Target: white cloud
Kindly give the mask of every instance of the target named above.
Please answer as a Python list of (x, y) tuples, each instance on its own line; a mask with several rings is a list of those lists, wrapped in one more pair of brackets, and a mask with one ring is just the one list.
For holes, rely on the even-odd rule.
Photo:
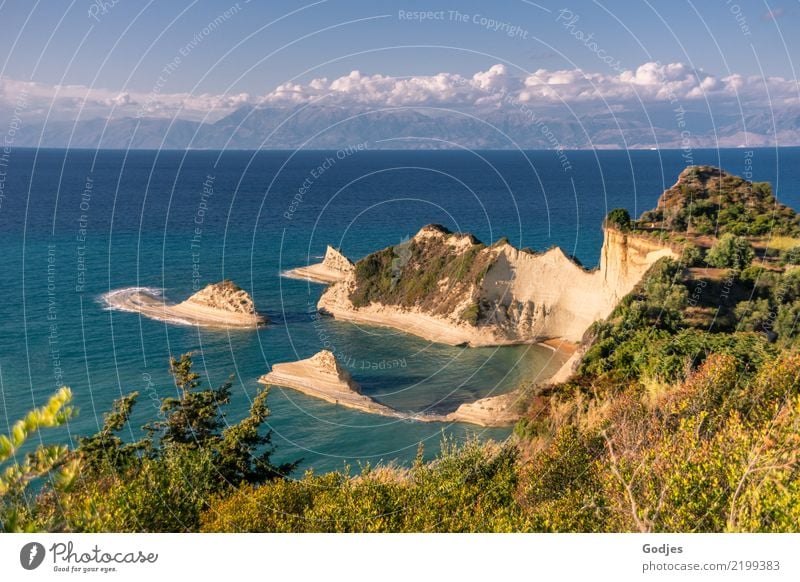
[(525, 88), (520, 96), (526, 101), (549, 100), (562, 100), (566, 102), (589, 102), (604, 99), (611, 104), (641, 101), (645, 103), (678, 101), (683, 103), (708, 99), (713, 104), (734, 103), (737, 98), (744, 104), (767, 105), (767, 87), (774, 106), (794, 104), (798, 102), (798, 83), (781, 78), (744, 77), (740, 75), (717, 77), (682, 63), (660, 64), (648, 61), (634, 70), (626, 70), (617, 75), (586, 73), (576, 70), (565, 70), (551, 71), (540, 69), (525, 79)]
[(714, 106), (737, 105), (736, 100), (763, 110), (770, 106), (780, 107), (800, 104), (797, 82), (778, 77), (764, 78), (734, 74), (720, 77), (695, 69), (684, 63), (662, 64), (648, 61), (635, 69), (606, 73), (587, 73), (577, 69), (552, 70), (540, 69), (528, 75), (513, 74), (506, 65), (498, 64), (469, 76), (445, 72), (426, 76), (395, 77), (378, 74), (369, 75), (356, 70), (335, 79), (320, 77), (304, 83), (285, 83), (257, 99), (246, 93), (216, 95), (212, 94), (163, 93), (156, 87), (150, 93), (113, 91), (76, 85), (53, 86), (4, 78), (0, 80), (0, 105), (10, 106), (23, 94), (27, 100), (26, 113), (42, 117), (52, 105), (54, 118), (144, 116), (215, 120), (246, 104), (258, 104), (272, 106), (293, 106), (319, 100), (324, 103), (370, 107), (399, 106), (444, 106), (460, 108), (500, 107), (512, 100), (517, 100), (529, 106), (592, 103), (618, 111), (639, 103), (703, 103), (706, 99)]
[[(474, 101), (475, 97), (469, 95), (472, 89), (470, 81), (457, 74), (441, 73), (433, 76), (393, 77), (378, 74), (366, 75), (355, 69), (349, 74), (330, 81), (326, 78), (316, 78), (306, 84), (289, 83), (281, 85), (260, 100), (264, 104), (289, 105), (307, 103), (314, 100), (325, 99), (341, 103), (390, 106), (459, 103)], [(489, 72), (481, 74), (493, 74)]]
[(625, 103), (645, 102), (696, 101), (701, 100), (734, 102), (737, 97), (745, 104), (766, 105), (768, 88), (773, 106), (792, 105), (798, 103), (798, 86), (796, 82), (780, 78), (744, 77), (740, 75), (718, 77), (681, 63), (663, 64), (648, 62), (632, 70), (625, 70), (618, 74), (586, 73), (578, 69), (556, 70), (540, 69), (527, 76), (513, 76), (505, 65), (498, 64), (485, 71), (479, 71), (469, 78), (457, 74), (441, 73), (437, 75), (405, 78), (363, 74), (357, 70), (337, 79), (317, 78), (308, 83), (283, 85), (262, 97), (260, 103), (272, 105), (295, 105), (321, 99), (334, 104), (358, 104), (374, 106), (424, 105), (478, 106), (498, 102), (498, 95), (507, 94), (523, 102), (535, 104), (601, 102), (605, 99), (612, 108)]

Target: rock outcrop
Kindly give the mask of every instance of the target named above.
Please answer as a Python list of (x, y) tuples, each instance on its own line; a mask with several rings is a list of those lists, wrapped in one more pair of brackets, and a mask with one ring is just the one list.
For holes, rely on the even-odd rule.
[(322, 350), (310, 358), (294, 362), (275, 364), (270, 372), (262, 376), (258, 381), (263, 384), (291, 388), (311, 396), (333, 403), (365, 412), (387, 416), (398, 417), (403, 416), (390, 408), (382, 405), (361, 394), (359, 386), (354, 382), (350, 374), (338, 362), (333, 353), (327, 350)]
[(608, 316), (621, 298), (630, 292), (653, 263), (663, 257), (676, 257), (674, 249), (647, 238), (605, 227), (600, 267), (591, 271), (583, 269), (557, 247), (540, 254), (517, 249), (504, 240), (487, 247), (468, 234), (452, 233), (437, 225), (428, 225), (407, 242), (369, 255), (360, 261), (348, 275), (325, 291), (318, 304), (320, 311), (341, 319), (396, 328), (431, 340), (450, 344), (493, 345), (536, 342), (556, 337), (577, 342), (592, 323)]
[(289, 278), (301, 279), (321, 283), (334, 283), (345, 279), (354, 269), (354, 264), (338, 250), (328, 244), (323, 262), (286, 271), (283, 275)]
[(190, 306), (197, 306), (232, 313), (253, 316), (257, 315), (252, 297), (244, 290), (230, 280), (224, 280), (218, 283), (209, 284), (179, 305)]
[(150, 318), (168, 322), (209, 327), (234, 328), (251, 328), (266, 324), (267, 318), (257, 313), (251, 296), (231, 281), (225, 280), (218, 283), (210, 284), (181, 303), (175, 304), (168, 303), (157, 290), (142, 288), (132, 288), (113, 291), (105, 295), (104, 299), (111, 308), (123, 311), (137, 312)]
[(345, 275), (353, 271), (354, 265), (352, 261), (351, 261), (336, 249), (329, 245), (328, 244), (322, 265), (331, 270)]

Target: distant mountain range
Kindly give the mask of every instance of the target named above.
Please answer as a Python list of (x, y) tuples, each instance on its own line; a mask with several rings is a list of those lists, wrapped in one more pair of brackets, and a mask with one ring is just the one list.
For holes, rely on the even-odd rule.
[(680, 115), (667, 108), (648, 112), (580, 113), (570, 118), (545, 111), (533, 115), (531, 111), (512, 108), (484, 111), (456, 111), (423, 107), (407, 108), (361, 109), (354, 107), (311, 106), (294, 108), (246, 106), (213, 123), (155, 118), (96, 119), (76, 122), (59, 121), (43, 124), (24, 124), (18, 133), (15, 144), (20, 146), (130, 149), (295, 149), (334, 149), (365, 142), (373, 149), (442, 149), (463, 147), (478, 149), (579, 149), (717, 147), (800, 145), (800, 112), (788, 110), (780, 112), (744, 115), (714, 113), (713, 121), (707, 112), (686, 112)]

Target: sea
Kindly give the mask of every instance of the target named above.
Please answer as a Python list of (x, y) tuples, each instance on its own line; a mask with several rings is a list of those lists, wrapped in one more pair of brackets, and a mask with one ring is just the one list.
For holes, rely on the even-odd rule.
[[(800, 148), (760, 149), (624, 151), (381, 151), (365, 143), (335, 151), (155, 151), (7, 149), (0, 157), (0, 434), (62, 385), (71, 386), (79, 413), (66, 427), (41, 431), (32, 442), (76, 443), (79, 437), (97, 432), (116, 397), (137, 390), (140, 398), (122, 438), (137, 439), (142, 425), (158, 417), (160, 399), (177, 393), (168, 373), (168, 358), (192, 351), (196, 370), (207, 386), (233, 379), (232, 402), (224, 408), (227, 423), (241, 420), (260, 387), (256, 380), (276, 363), (309, 357), (324, 348), (334, 351), (368, 396), (402, 411), (446, 413), (464, 402), (508, 391), (551, 374), (559, 363), (551, 350), (541, 346), (470, 348), (439, 345), (401, 332), (317, 317), (315, 306), (324, 286), (280, 276), (285, 270), (319, 261), (329, 243), (354, 260), (414, 235), (424, 224), (439, 223), (454, 231), (471, 232), (487, 244), (506, 236), (513, 245), (543, 250), (557, 244), (588, 268), (597, 266), (602, 242), (601, 221), (610, 208), (625, 207), (635, 216), (654, 206), (658, 197), (688, 164), (713, 164), (756, 181), (771, 181), (780, 201), (800, 210)], [(436, 454), (443, 439), (506, 439), (512, 428), (487, 429), (466, 424), (422, 423), (370, 415), (325, 403), (288, 389), (271, 388), (268, 402), (276, 461), (302, 459), (300, 470), (326, 471), (380, 464), (409, 464), (422, 444), (427, 459)], [(144, 287), (178, 302), (209, 283), (229, 278), (251, 293), (258, 308), (271, 322), (263, 329), (221, 331), (147, 319), (138, 314), (109, 310), (102, 297), (121, 288)]]

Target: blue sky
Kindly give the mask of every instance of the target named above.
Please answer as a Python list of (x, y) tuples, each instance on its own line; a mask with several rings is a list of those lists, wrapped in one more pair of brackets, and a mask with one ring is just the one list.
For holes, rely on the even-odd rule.
[[(648, 0), (641, 2), (569, 0), (561, 2), (510, 0), (500, 2), (384, 1), (257, 2), (203, 1), (146, 2), (135, 0), (76, 0), (70, 3), (8, 0), (0, 4), (0, 18), (4, 31), (0, 38), (5, 100), (10, 101), (18, 87), (7, 81), (34, 82), (43, 86), (74, 85), (99, 90), (147, 95), (192, 94), (261, 96), (288, 81), (308, 83), (315, 78), (336, 79), (358, 69), (363, 75), (428, 76), (446, 72), (468, 78), (501, 62), (509, 74), (524, 77), (541, 68), (551, 71), (576, 69), (609, 76), (650, 62), (679, 63), (722, 79), (735, 73), (747, 77), (778, 77), (795, 82), (800, 8), (797, 2)], [(433, 12), (436, 19), (422, 22), (400, 16), (400, 12)], [(586, 36), (592, 34), (592, 45), (587, 47)]]

